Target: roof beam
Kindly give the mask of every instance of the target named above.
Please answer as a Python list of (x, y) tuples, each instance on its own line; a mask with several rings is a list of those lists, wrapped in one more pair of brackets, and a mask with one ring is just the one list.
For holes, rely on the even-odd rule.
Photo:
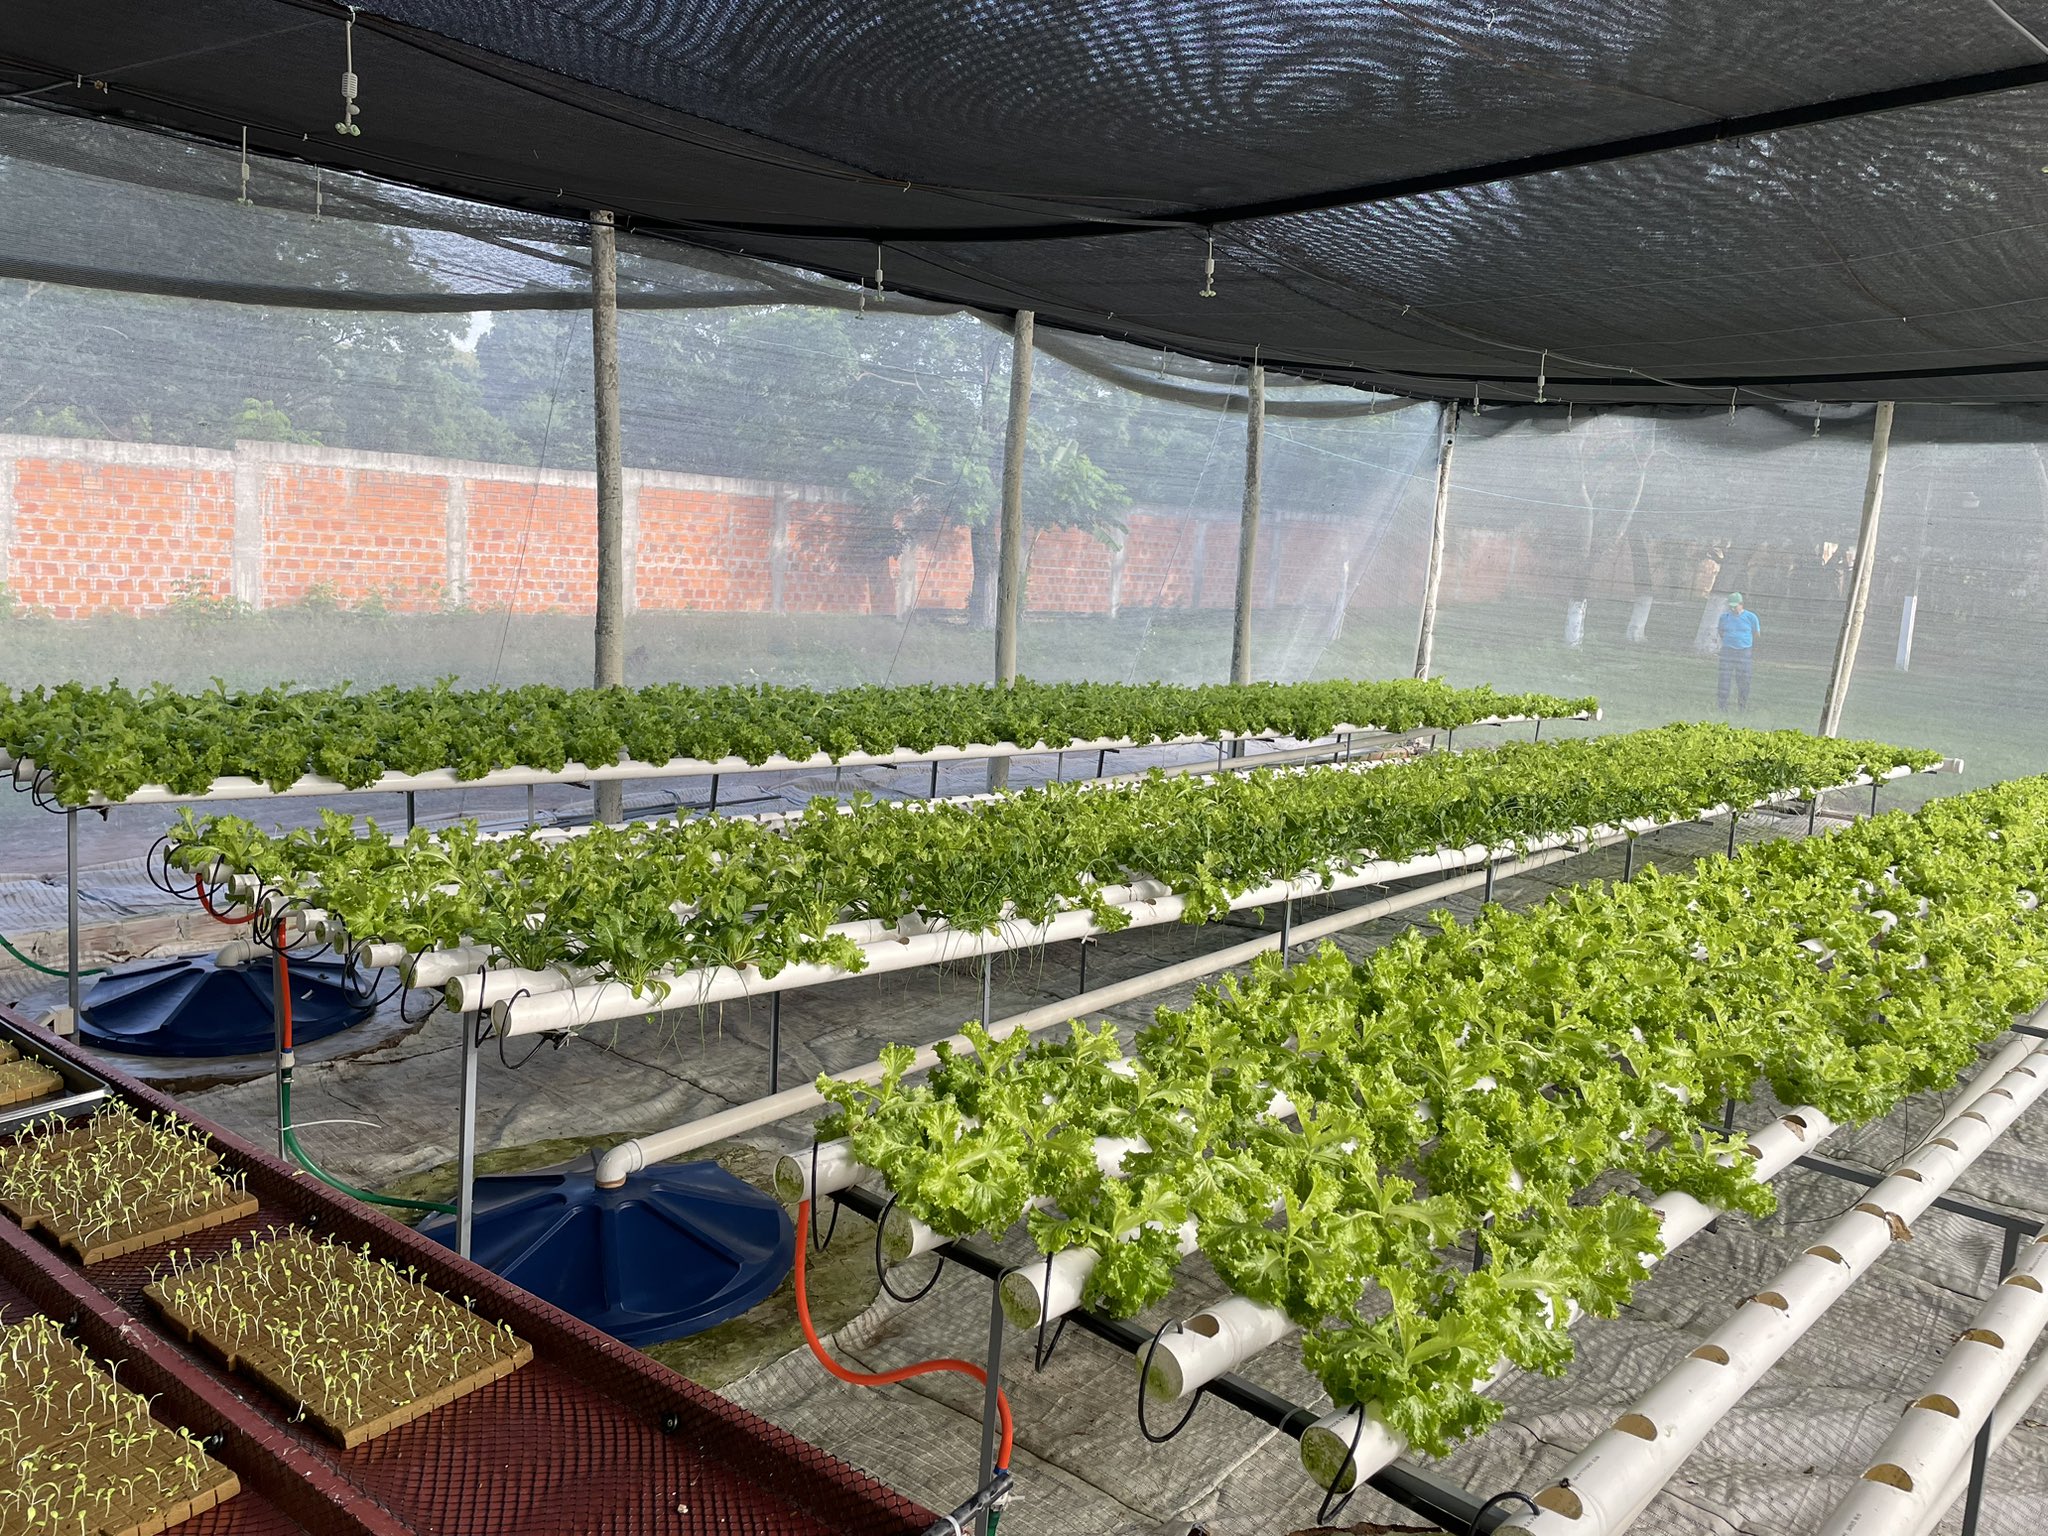
[(694, 228), (793, 239), (852, 239), (872, 243), (1004, 243), (1091, 238), (1147, 232), (1198, 229), (1301, 214), (1369, 206), (1438, 192), (1458, 190), (1927, 106), (1937, 106), (2048, 84), (2048, 61), (2001, 70), (1881, 90), (1554, 151), (1418, 175), (1157, 217), (1106, 215), (1099, 219), (1051, 221), (1032, 224), (925, 226), (705, 223)]

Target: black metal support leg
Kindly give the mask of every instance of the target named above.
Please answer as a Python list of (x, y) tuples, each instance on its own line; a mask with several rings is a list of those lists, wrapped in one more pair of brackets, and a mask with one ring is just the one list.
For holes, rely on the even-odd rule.
[[(1998, 1228), (2010, 1235), (2031, 1237), (2041, 1228), (2038, 1219), (2017, 1216), (1950, 1195), (1936, 1197), (1932, 1204), (1936, 1208)], [(1883, 1181), (1884, 1176), (1813, 1155), (1802, 1155), (1796, 1161), (1796, 1166), (1867, 1188), (1874, 1187)]]
[(1085, 937), (1079, 940), (1079, 976), (1077, 990), (1077, 995), (1085, 994), (1088, 990), (1087, 975), (1089, 951), (1097, 940)]
[[(1989, 1416), (1975, 1437), (1960, 1536), (1976, 1536), (1980, 1516), (1992, 1437), (1992, 1425)], [(1998, 1280), (2011, 1273), (2017, 1261), (2020, 1245), (2020, 1233), (2012, 1228), (2006, 1228), (1998, 1274)]]
[(66, 863), (67, 1003), (70, 1013), (70, 1029), (75, 1032), (81, 1028), (80, 913), (80, 863), (77, 810), (65, 810)]
[(707, 811), (708, 815), (717, 815), (720, 784), (720, 775), (714, 773), (710, 779), (709, 795)]
[(1293, 899), (1291, 895), (1283, 903), (1280, 948), (1280, 955), (1283, 966), (1289, 963), (1289, 952), (1291, 944), (1291, 934), (1293, 923)]
[(771, 1096), (779, 1092), (781, 1033), (782, 993), (778, 991), (771, 995), (768, 1090)]
[[(978, 1488), (988, 1488), (995, 1476), (1000, 1414), (999, 1395), (1005, 1333), (1005, 1317), (1001, 1302), (1001, 1280), (992, 1285), (991, 1311), (980, 1447)], [(984, 1512), (975, 1517), (976, 1536), (987, 1536), (989, 1516)]]
[(928, 797), (934, 799), (938, 797), (940, 763), (935, 759), (930, 766), (930, 775)]
[(1883, 781), (1879, 780), (1872, 783), (1871, 790), (1870, 815), (1874, 817), (1878, 813), (1879, 803), (1879, 795)]
[(980, 1020), (985, 1029), (991, 1022), (992, 1001), (993, 952), (983, 955), (981, 1011)]
[(1806, 830), (1808, 836), (1814, 835), (1817, 828), (1817, 821), (1821, 809), (1822, 795), (1817, 791), (1811, 798)]
[(1732, 858), (1736, 851), (1737, 839), (1740, 818), (1738, 812), (1731, 811), (1729, 818), (1727, 846), (1727, 855)]
[(1494, 889), (1497, 865), (1490, 855), (1485, 870), (1485, 877), (1483, 889), (1483, 902), (1491, 902), (1494, 897)]
[(408, 832), (412, 831), (416, 825), (416, 792), (408, 791), (405, 795), (405, 825)]
[(1624, 844), (1624, 870), (1622, 878), (1624, 882), (1632, 881), (1635, 861), (1636, 841), (1634, 837), (1629, 837)]

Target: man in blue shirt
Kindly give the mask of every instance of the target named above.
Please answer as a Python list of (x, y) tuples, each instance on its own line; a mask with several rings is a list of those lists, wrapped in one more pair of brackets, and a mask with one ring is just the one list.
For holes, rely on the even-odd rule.
[(1746, 710), (1749, 702), (1755, 639), (1761, 629), (1760, 618), (1745, 608), (1742, 593), (1734, 592), (1727, 597), (1726, 611), (1718, 619), (1719, 672), (1718, 703), (1722, 713), (1728, 710), (1731, 685), (1735, 688), (1741, 709)]

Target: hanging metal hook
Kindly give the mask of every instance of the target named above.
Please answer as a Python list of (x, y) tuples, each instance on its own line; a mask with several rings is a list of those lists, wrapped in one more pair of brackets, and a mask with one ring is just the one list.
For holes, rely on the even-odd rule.
[(345, 68), (341, 78), (341, 90), (343, 105), (342, 119), (335, 124), (336, 132), (345, 137), (361, 136), (361, 129), (355, 120), (359, 114), (358, 97), (358, 78), (353, 67), (353, 30), (356, 23), (357, 13), (355, 6), (350, 6), (348, 20), (345, 26)]
[(1215, 244), (1213, 231), (1206, 238), (1206, 252), (1204, 266), (1204, 284), (1198, 295), (1204, 298), (1216, 298), (1214, 282), (1216, 265), (1215, 260)]

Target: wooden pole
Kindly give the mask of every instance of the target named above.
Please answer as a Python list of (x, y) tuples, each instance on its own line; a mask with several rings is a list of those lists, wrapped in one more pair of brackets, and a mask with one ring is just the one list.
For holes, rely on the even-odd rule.
[(1450, 495), (1450, 478), (1455, 436), (1460, 410), (1459, 402), (1451, 402), (1444, 408), (1442, 437), (1437, 471), (1433, 517), (1427, 561), (1414, 674), (1417, 679), (1428, 679), (1431, 670), (1434, 634), (1443, 566)]
[[(624, 519), (616, 278), (616, 243), (613, 216), (604, 210), (591, 214), (591, 273), (594, 379), (594, 439), (596, 462), (597, 559), (594, 681), (599, 688), (624, 685), (623, 613), (625, 584), (623, 541)], [(598, 822), (619, 822), (623, 813), (623, 782), (610, 780), (595, 786), (593, 811)]]
[(1241, 685), (1251, 681), (1251, 628), (1256, 551), (1261, 502), (1262, 452), (1265, 405), (1263, 366), (1255, 361), (1249, 370), (1247, 404), (1247, 436), (1240, 541), (1236, 579), (1234, 627), (1229, 681)]
[[(1022, 309), (1015, 314), (1009, 407), (1006, 429), (999, 534), (995, 650), (995, 678), (999, 687), (1010, 687), (1017, 678), (1018, 630), (1023, 598), (1025, 541), (1023, 511), (1023, 486), (1033, 359), (1034, 311)], [(1010, 766), (1007, 758), (993, 758), (989, 762), (988, 783), (991, 790), (1007, 787)]]
[(1826, 737), (1837, 737), (1849, 689), (1856, 651), (1859, 645), (1874, 571), (1876, 542), (1881, 512), (1889, 442), (1895, 411), (1894, 402), (1886, 401), (1877, 404), (1861, 523), (1855, 553), (1855, 569), (1833, 669), (1824, 702), (1819, 734)]

